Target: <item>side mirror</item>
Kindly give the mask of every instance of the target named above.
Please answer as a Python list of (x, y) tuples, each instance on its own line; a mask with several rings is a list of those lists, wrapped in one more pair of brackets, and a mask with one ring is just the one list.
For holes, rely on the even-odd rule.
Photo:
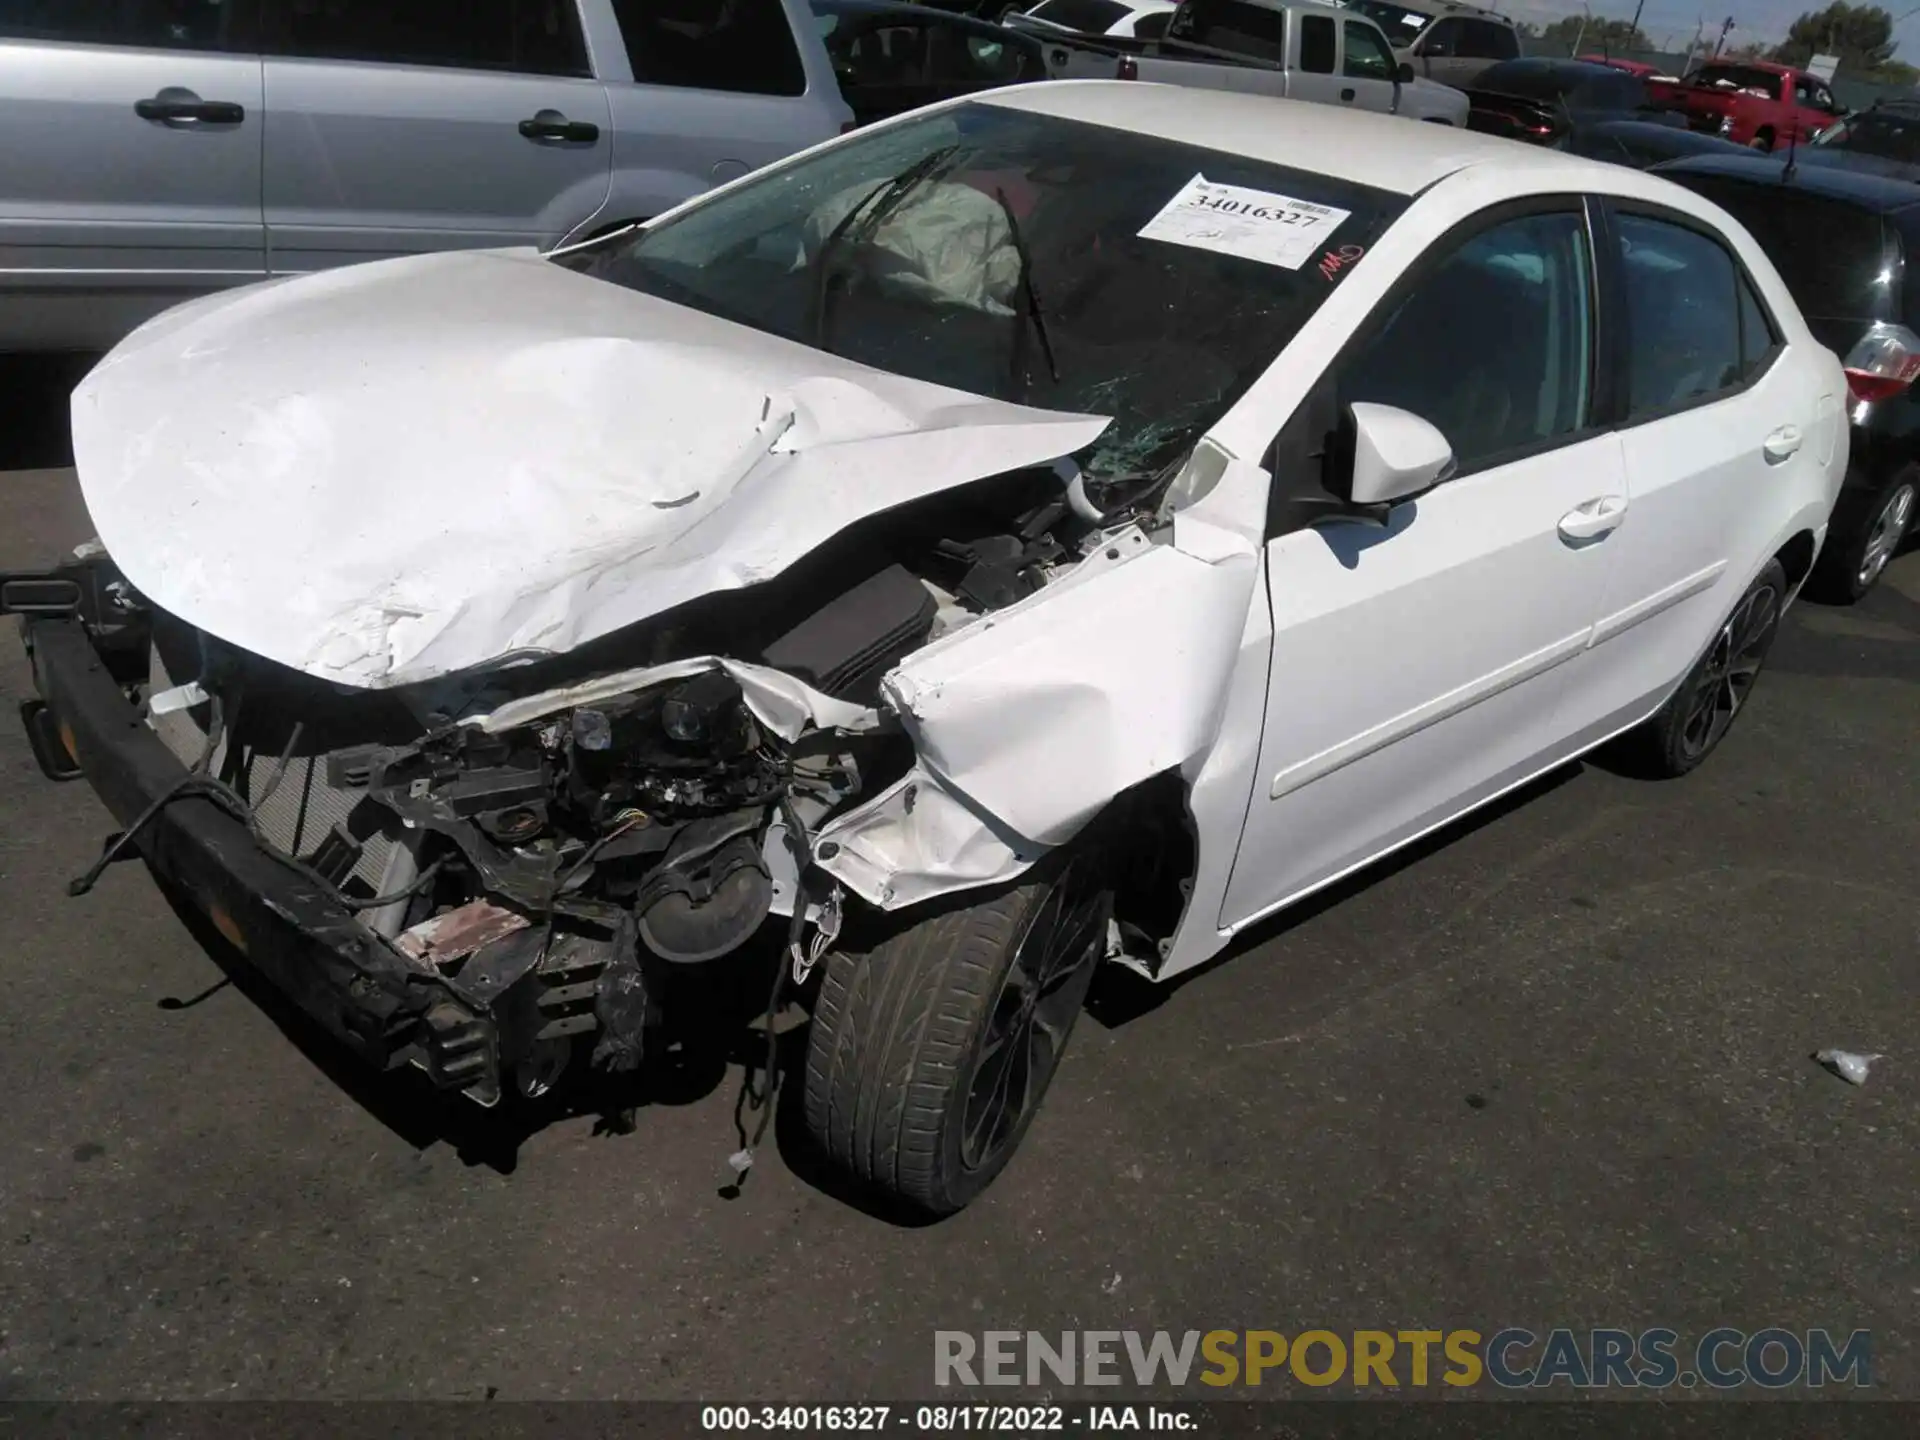
[(1450, 443), (1437, 427), (1407, 410), (1370, 402), (1355, 402), (1349, 405), (1353, 440), (1352, 470), (1348, 498), (1355, 507), (1388, 505), (1421, 494), (1448, 478), (1456, 466)]
[(1397, 72), (1397, 82), (1403, 85), (1412, 84), (1416, 77), (1416, 71), (1410, 62), (1404, 61), (1399, 64)]

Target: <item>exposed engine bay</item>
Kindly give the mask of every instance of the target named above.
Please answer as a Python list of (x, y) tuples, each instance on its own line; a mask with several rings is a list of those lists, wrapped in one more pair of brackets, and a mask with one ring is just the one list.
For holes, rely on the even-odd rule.
[[(228, 647), (156, 610), (149, 720), (181, 758), (233, 789), (275, 848), (414, 962), (488, 1004), (522, 1091), (539, 1094), (568, 1062), (576, 1037), (592, 1037), (592, 1061), (614, 1071), (636, 1067), (658, 1025), (666, 976), (740, 952), (783, 916), (798, 976), (804, 925), (815, 925), (814, 959), (839, 927), (841, 887), (810, 864), (821, 827), (901, 782), (916, 766), (915, 742), (882, 695), (882, 680), (901, 660), (1042, 590), (1095, 555), (1119, 556), (1118, 536), (1144, 548), (1171, 473), (1099, 481), (1066, 464), (993, 477), (862, 521), (770, 582), (708, 596), (562, 656), (522, 657), (420, 686), (354, 692)], [(770, 723), (728, 664), (771, 670), (837, 705), (830, 723)], [(430, 1015), (420, 1063), (444, 1086), (496, 1073), (495, 1058), (468, 1055), (468, 1029), (449, 1019), (439, 1034)], [(623, 690), (604, 679), (637, 671), (672, 675)], [(683, 665), (691, 657), (727, 657), (724, 663)]]

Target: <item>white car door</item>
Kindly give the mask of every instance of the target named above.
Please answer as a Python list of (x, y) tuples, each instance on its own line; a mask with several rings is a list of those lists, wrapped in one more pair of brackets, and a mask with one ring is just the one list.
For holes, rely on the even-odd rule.
[[(1593, 423), (1596, 376), (1591, 248), (1586, 213), (1577, 201), (1503, 209), (1453, 233), (1388, 296), (1288, 424), (1275, 451), (1275, 517), (1265, 557), (1274, 635), (1265, 724), (1246, 826), (1221, 915), (1222, 927), (1240, 924), (1327, 882), (1525, 779), (1568, 752), (1562, 706), (1567, 664), (1585, 651), (1604, 591), (1612, 513), (1622, 506), (1625, 485), (1619, 437)], [(1311, 497), (1321, 483), (1314, 456), (1339, 453), (1326, 432), (1353, 400), (1392, 404), (1426, 418), (1448, 435), (1460, 468), (1455, 477), (1391, 511), (1383, 528), (1348, 521), (1312, 523)], [(1290, 523), (1288, 495), (1306, 496)]]
[(1774, 542), (1780, 515), (1764, 498), (1779, 491), (1783, 467), (1823, 465), (1810, 440), (1822, 426), (1820, 389), (1788, 355), (1742, 267), (1719, 240), (1677, 214), (1639, 205), (1612, 211), (1626, 350), (1621, 436), (1630, 507), (1611, 546), (1615, 553), (1593, 652), (1579, 667), (1574, 705), (1587, 721), (1622, 724), (1651, 710), (1689, 669)]

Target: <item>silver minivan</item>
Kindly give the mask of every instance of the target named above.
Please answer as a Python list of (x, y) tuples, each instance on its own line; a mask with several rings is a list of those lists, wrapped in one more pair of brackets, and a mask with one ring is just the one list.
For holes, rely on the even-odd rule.
[(852, 122), (804, 0), (0, 0), (0, 351), (101, 350), (146, 318), (195, 294), (273, 276), (435, 249), (553, 244), (657, 213), (706, 189), (843, 131)]

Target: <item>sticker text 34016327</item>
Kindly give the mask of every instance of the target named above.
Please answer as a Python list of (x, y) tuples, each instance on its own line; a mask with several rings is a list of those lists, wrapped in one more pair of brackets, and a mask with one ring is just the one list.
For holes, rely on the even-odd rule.
[(1296, 270), (1323, 248), (1350, 211), (1271, 192), (1210, 181), (1197, 174), (1138, 232), (1139, 236)]

